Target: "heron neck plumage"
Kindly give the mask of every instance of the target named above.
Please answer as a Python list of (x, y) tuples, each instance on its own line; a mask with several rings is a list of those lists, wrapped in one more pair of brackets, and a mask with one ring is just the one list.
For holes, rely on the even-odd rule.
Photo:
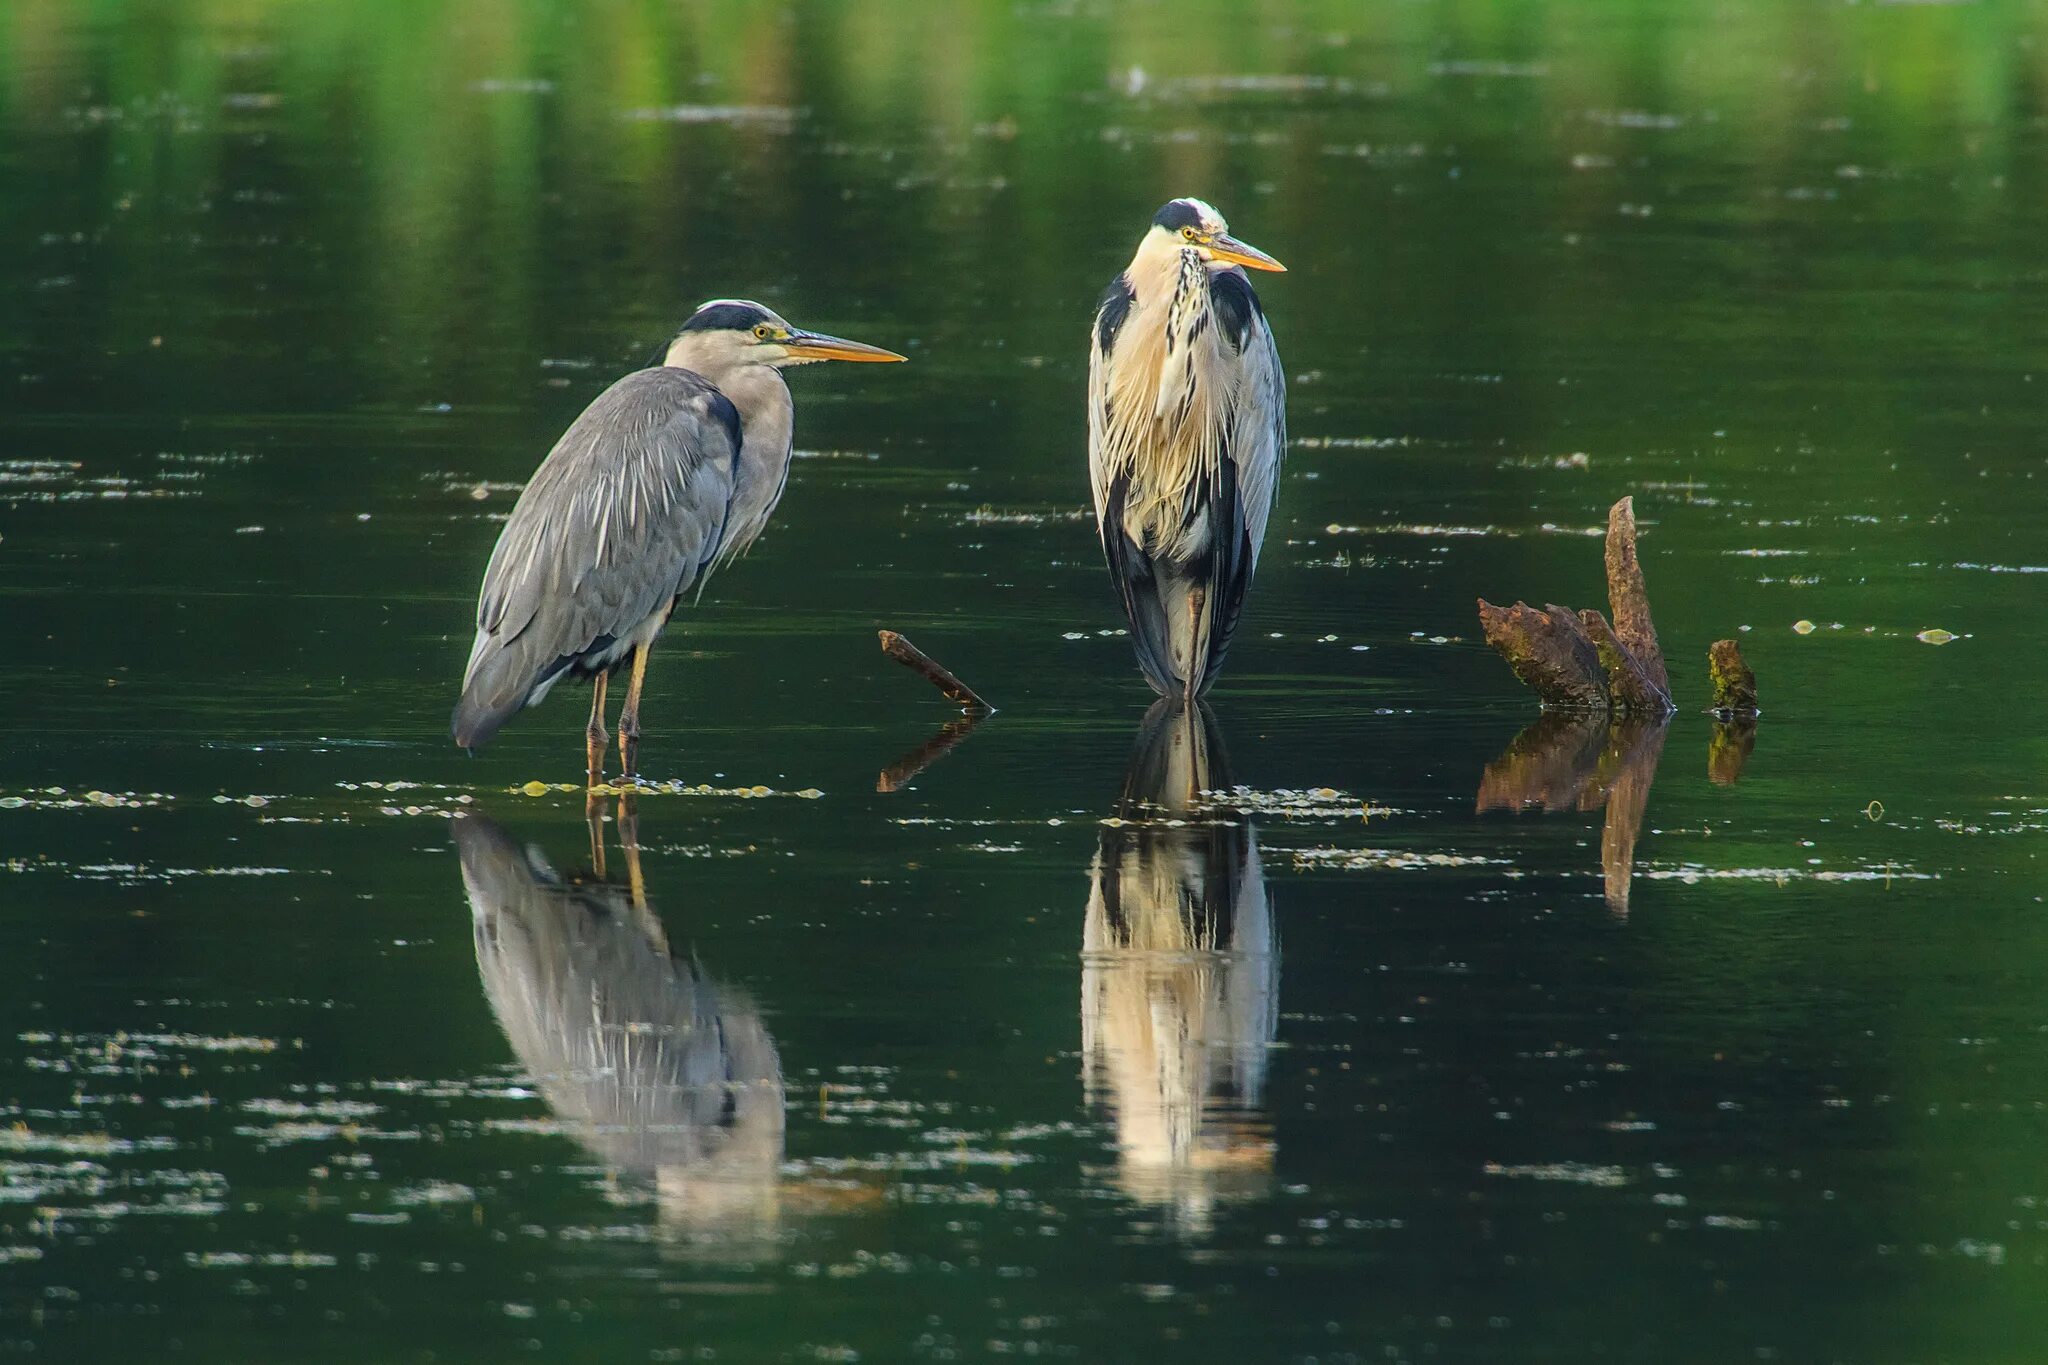
[(742, 441), (736, 466), (734, 493), (720, 550), (723, 559), (742, 552), (762, 533), (784, 489), (791, 460), (794, 419), (793, 399), (779, 371), (764, 365), (733, 366), (724, 375), (711, 379), (734, 405), (741, 419)]
[(1134, 301), (1117, 339), (1111, 377), (1113, 420), (1104, 436), (1113, 460), (1131, 465), (1142, 488), (1138, 516), (1143, 523), (1165, 525), (1177, 518), (1185, 490), (1213, 478), (1219, 460), (1224, 394), (1219, 378), (1207, 264), (1167, 234), (1156, 232), (1145, 238), (1125, 273)]

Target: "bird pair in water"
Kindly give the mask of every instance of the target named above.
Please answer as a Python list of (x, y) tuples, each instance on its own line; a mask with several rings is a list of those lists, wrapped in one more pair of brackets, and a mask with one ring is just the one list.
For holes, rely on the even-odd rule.
[[(456, 743), (472, 750), (566, 677), (592, 679), (594, 696), (586, 736), (589, 785), (603, 780), (607, 679), (623, 669), (630, 674), (617, 724), (622, 778), (636, 776), (640, 701), (650, 649), (682, 598), (759, 537), (784, 489), (792, 452), (794, 405), (780, 370), (816, 361), (903, 361), (897, 352), (797, 328), (757, 302), (719, 299), (701, 306), (671, 342), (662, 365), (627, 375), (594, 400), (558, 441), (516, 503), (486, 569), (477, 609), (477, 632), (451, 728)], [(1199, 199), (1177, 198), (1158, 211), (1130, 263), (1102, 295), (1091, 334), (1088, 409), (1090, 482), (1101, 541), (1144, 675), (1159, 694), (1193, 700), (1212, 685), (1229, 645), (1263, 542), (1285, 444), (1284, 379), (1272, 334), (1245, 271), (1284, 269), (1274, 258), (1232, 237), (1220, 213)]]

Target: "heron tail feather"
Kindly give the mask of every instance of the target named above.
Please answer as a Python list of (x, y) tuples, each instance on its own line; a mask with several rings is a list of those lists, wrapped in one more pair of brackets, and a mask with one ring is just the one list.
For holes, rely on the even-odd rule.
[(1150, 557), (1113, 521), (1103, 526), (1103, 542), (1108, 565), (1124, 605), (1137, 661), (1149, 685), (1162, 696), (1176, 696), (1185, 690), (1173, 662), (1175, 658), (1173, 632), (1168, 615), (1167, 600)]
[(471, 670), (462, 695), (451, 716), (451, 735), (459, 746), (472, 750), (483, 745), (515, 714), (529, 704), (535, 691), (531, 668), (518, 656), (518, 651), (499, 648), (481, 656)]

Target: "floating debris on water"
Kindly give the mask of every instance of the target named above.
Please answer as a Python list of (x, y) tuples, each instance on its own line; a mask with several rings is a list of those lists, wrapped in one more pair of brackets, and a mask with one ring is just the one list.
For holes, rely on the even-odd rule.
[(1204, 813), (1223, 812), (1284, 820), (1365, 820), (1408, 814), (1405, 810), (1377, 804), (1334, 788), (1256, 790), (1248, 787), (1237, 787), (1226, 790), (1204, 790), (1195, 808)]
[(76, 1053), (90, 1053), (97, 1057), (123, 1057), (146, 1060), (156, 1057), (161, 1049), (219, 1053), (274, 1052), (280, 1046), (277, 1039), (248, 1035), (209, 1035), (185, 1033), (60, 1033), (38, 1030), (19, 1033), (16, 1041), (38, 1047), (54, 1047)]
[(1563, 535), (1598, 537), (1606, 534), (1605, 526), (1578, 527), (1546, 522), (1534, 528), (1521, 529), (1489, 525), (1412, 523), (1384, 523), (1368, 525), (1329, 524), (1323, 529), (1329, 535), (1403, 535), (1440, 538), (1467, 538), (1482, 537), (1517, 538), (1532, 534)]
[(690, 784), (675, 778), (665, 782), (642, 781), (634, 785), (624, 786), (606, 783), (588, 787), (580, 783), (546, 783), (536, 780), (508, 789), (510, 793), (537, 797), (551, 793), (577, 793), (604, 797), (621, 796), (676, 796), (751, 799), (782, 797), (814, 801), (825, 795), (822, 790), (812, 787), (785, 792), (765, 785), (721, 787), (706, 783)]
[(0, 796), (0, 810), (62, 810), (92, 807), (107, 809), (127, 809), (160, 807), (168, 804), (174, 799), (170, 794), (154, 792), (110, 792), (93, 789), (75, 795), (60, 787), (49, 787), (42, 789), (29, 789)]
[(1961, 570), (1985, 572), (1999, 574), (2019, 574), (2023, 575), (2048, 574), (2048, 565), (2011, 565), (1958, 561), (1952, 567)]
[(73, 864), (45, 857), (0, 859), (0, 870), (15, 872), (56, 872), (80, 881), (104, 881), (126, 886), (177, 881), (197, 877), (259, 877), (293, 875), (329, 876), (332, 870), (321, 868), (294, 868), (252, 865), (228, 865), (197, 867), (163, 866), (122, 862)]
[(1791, 628), (1795, 633), (1803, 636), (1813, 633), (1817, 628), (1813, 621), (1803, 618), (1793, 623)]
[(1941, 628), (1928, 628), (1917, 633), (1915, 638), (1921, 642), (1938, 646), (1950, 643), (1962, 637)]
[(243, 1101), (238, 1107), (244, 1112), (270, 1117), (288, 1119), (320, 1118), (334, 1120), (351, 1120), (370, 1117), (380, 1112), (382, 1107), (374, 1103), (334, 1098), (309, 1103), (298, 1101), (259, 1098)]
[(1351, 849), (1331, 847), (1285, 850), (1296, 870), (1411, 870), (1467, 867), (1508, 864), (1510, 860), (1479, 855), (1372, 848)]
[(1035, 526), (1088, 520), (1093, 514), (1086, 508), (1039, 511), (1000, 511), (988, 505), (963, 514), (959, 519), (963, 525), (1020, 525)]
[(390, 1194), (390, 1202), (399, 1207), (430, 1206), (477, 1202), (477, 1193), (470, 1187), (453, 1181), (429, 1180), (419, 1185), (395, 1190)]
[(184, 1265), (196, 1269), (244, 1269), (256, 1267), (299, 1270), (335, 1268), (339, 1263), (334, 1255), (301, 1250), (288, 1252), (245, 1253), (228, 1251), (184, 1252)]
[(1799, 880), (1826, 882), (1936, 881), (1941, 879), (1941, 874), (1918, 871), (1907, 865), (1862, 866), (1843, 870), (1828, 870), (1811, 867), (1775, 867), (1711, 868), (1695, 864), (1686, 864), (1673, 867), (1638, 867), (1635, 876), (1651, 880), (1673, 880), (1689, 884), (1708, 880), (1743, 880), (1766, 881), (1781, 884)]
[(1526, 1179), (1586, 1185), (1605, 1188), (1616, 1188), (1631, 1184), (1633, 1178), (1622, 1167), (1568, 1162), (1508, 1165), (1489, 1161), (1482, 1169), (1486, 1175), (1502, 1178)]

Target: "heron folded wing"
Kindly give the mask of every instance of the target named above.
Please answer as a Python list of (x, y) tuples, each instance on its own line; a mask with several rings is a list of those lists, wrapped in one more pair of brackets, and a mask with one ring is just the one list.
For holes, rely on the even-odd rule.
[(1286, 449), (1285, 378), (1273, 333), (1242, 269), (1219, 272), (1211, 285), (1224, 336), (1234, 342), (1242, 359), (1239, 381), (1229, 398), (1226, 441), (1229, 460), (1233, 463), (1254, 567), (1262, 546)]
[(465, 707), (475, 711), (485, 737), (557, 675), (575, 665), (589, 672), (621, 658), (650, 620), (663, 615), (700, 572), (722, 526), (731, 497), (736, 444), (730, 404), (713, 386), (687, 371), (665, 368), (629, 374), (598, 397), (561, 438), (516, 504), (489, 564), (479, 598), (476, 641), (465, 678)]

